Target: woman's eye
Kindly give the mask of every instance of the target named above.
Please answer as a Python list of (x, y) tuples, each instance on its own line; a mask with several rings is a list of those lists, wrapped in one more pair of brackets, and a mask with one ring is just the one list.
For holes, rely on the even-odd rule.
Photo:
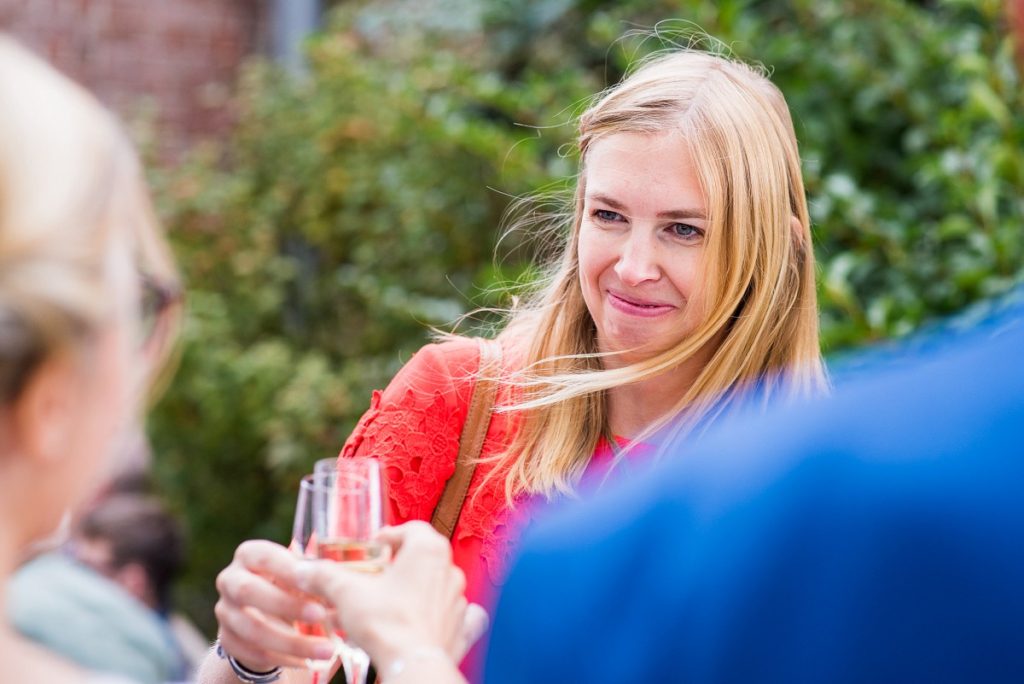
[(674, 235), (689, 240), (700, 238), (703, 234), (702, 230), (691, 225), (680, 223), (676, 223), (671, 225), (671, 230)]
[(615, 221), (620, 219), (621, 217), (618, 213), (610, 210), (599, 209), (594, 211), (594, 216), (600, 220), (605, 221)]

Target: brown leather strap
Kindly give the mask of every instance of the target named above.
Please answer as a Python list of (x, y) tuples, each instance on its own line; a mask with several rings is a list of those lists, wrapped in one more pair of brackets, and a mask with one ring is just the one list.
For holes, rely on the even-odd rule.
[(463, 506), (488, 429), (496, 396), (501, 368), (501, 347), (497, 341), (480, 339), (480, 363), (467, 414), (460, 437), (460, 444), (454, 472), (447, 482), (432, 517), (431, 524), (440, 533), (451, 539)]

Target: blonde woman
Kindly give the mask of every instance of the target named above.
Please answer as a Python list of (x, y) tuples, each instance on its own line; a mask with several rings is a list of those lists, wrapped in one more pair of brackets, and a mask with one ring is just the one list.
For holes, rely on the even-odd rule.
[[(663, 427), (692, 432), (737, 403), (744, 389), (756, 384), (765, 399), (816, 393), (826, 386), (819, 351), (813, 256), (797, 143), (785, 99), (761, 72), (741, 63), (690, 49), (652, 59), (597, 99), (579, 119), (580, 170), (563, 252), (528, 302), (513, 313), (498, 338), (503, 358), (497, 404), (452, 540), (453, 559), (466, 576), (466, 599), (488, 606), (493, 602), (517, 526), (529, 513), (529, 499), (569, 492), (583, 477), (606, 472), (619, 457), (643, 459), (643, 444)], [(430, 519), (455, 464), (470, 397), (480, 371), (480, 351), (474, 339), (454, 338), (422, 349), (373, 401), (340, 456), (376, 456), (386, 465), (393, 522)], [(285, 622), (276, 618), (289, 603), (286, 592), (256, 571), (283, 550), (263, 543), (244, 545), (219, 579), (221, 639), (224, 648), (260, 671), (291, 660), (301, 649)]]
[[(87, 497), (109, 467), (119, 439), (131, 434), (148, 384), (165, 357), (174, 329), (178, 282), (166, 245), (158, 230), (133, 150), (115, 121), (89, 95), (0, 34), (0, 402), (0, 582), (4, 586), (19, 563), (57, 534), (66, 513)], [(100, 684), (116, 680), (87, 673), (26, 642), (5, 621), (0, 623), (0, 654), (4, 681)]]

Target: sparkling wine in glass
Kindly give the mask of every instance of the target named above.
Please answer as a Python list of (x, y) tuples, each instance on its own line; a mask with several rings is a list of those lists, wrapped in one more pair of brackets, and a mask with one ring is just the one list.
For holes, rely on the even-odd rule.
[[(368, 573), (377, 573), (383, 570), (388, 559), (388, 548), (378, 540), (378, 533), (384, 525), (382, 487), (379, 465), (377, 459), (359, 458), (338, 459), (334, 468), (322, 468), (314, 473), (313, 500), (313, 533), (316, 557), (344, 564), (347, 569)], [(344, 634), (336, 631), (334, 634), (348, 684), (365, 684), (370, 659), (364, 651), (346, 640)]]
[[(314, 483), (314, 475), (305, 475), (300, 482), (290, 548), (293, 553), (305, 559), (316, 559), (318, 555), (317, 540), (313, 527)], [(312, 675), (312, 684), (320, 684), (327, 681), (335, 664), (336, 657), (325, 660), (306, 659), (306, 664)], [(302, 635), (326, 637), (329, 633), (324, 624), (296, 622), (295, 627)]]

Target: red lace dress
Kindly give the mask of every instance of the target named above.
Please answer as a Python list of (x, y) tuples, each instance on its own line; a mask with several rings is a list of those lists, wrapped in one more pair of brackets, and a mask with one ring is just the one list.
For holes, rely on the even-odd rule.
[[(402, 368), (384, 391), (374, 391), (370, 406), (340, 452), (340, 457), (369, 456), (381, 460), (389, 507), (389, 523), (396, 524), (416, 519), (429, 521), (447, 481), (453, 473), (461, 433), (479, 365), (479, 349), (475, 340), (466, 338), (425, 346)], [(454, 562), (466, 573), (468, 600), (490, 607), (510, 554), (510, 534), (526, 514), (521, 505), (510, 511), (504, 496), (504, 477), (489, 477), (496, 465), (481, 462), (476, 468), (452, 541)], [(514, 416), (497, 412), (491, 420), (481, 453), (482, 458), (502, 452), (512, 435)], [(508, 387), (500, 387), (496, 405), (510, 402)], [(508, 368), (510, 350), (503, 344), (503, 364)]]

